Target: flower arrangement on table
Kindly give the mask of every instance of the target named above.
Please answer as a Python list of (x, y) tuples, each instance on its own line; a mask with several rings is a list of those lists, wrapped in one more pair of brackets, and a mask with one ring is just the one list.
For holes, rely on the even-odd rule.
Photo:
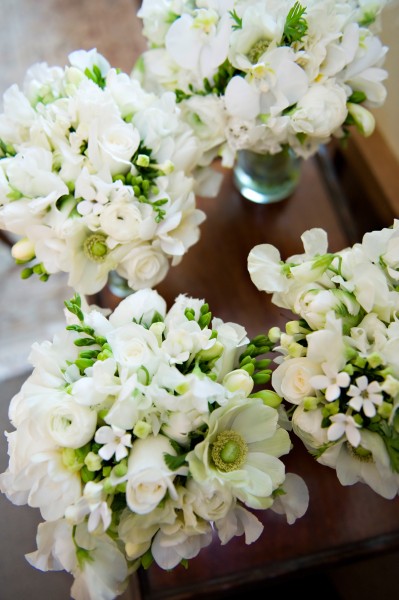
[(197, 171), (200, 149), (189, 127), (181, 120), (174, 94), (169, 92), (157, 95), (144, 91), (138, 81), (110, 66), (104, 57), (94, 49), (88, 52), (80, 50), (69, 55), (70, 66), (50, 67), (45, 63), (36, 64), (27, 72), (22, 90), (13, 84), (5, 93), (3, 112), (0, 116), (0, 227), (20, 238), (11, 251), (14, 258), (25, 266), (21, 276), (25, 278), (36, 273), (43, 281), (56, 272), (69, 273), (69, 285), (81, 294), (93, 294), (101, 290), (107, 282), (109, 272), (115, 270), (134, 289), (153, 287), (165, 277), (170, 266), (178, 264), (189, 248), (198, 241), (205, 214), (196, 207)]
[(272, 302), (297, 314), (299, 319), (287, 322), (284, 332), (273, 328), (268, 337), (274, 341), (277, 365), (271, 379), (273, 388), (291, 408), (287, 410), (294, 432), (320, 464), (335, 468), (340, 483), (347, 486), (362, 481), (383, 497), (390, 499), (398, 494), (399, 482), (399, 220), (395, 220), (392, 226), (365, 234), (362, 241), (337, 253), (327, 253), (327, 233), (321, 229), (311, 229), (303, 234), (304, 253), (282, 260), (278, 249), (268, 244), (255, 246), (248, 256), (248, 270), (257, 289), (272, 293)]
[(378, 37), (380, 12), (388, 2), (316, 0), (296, 2), (292, 0), (230, 0), (226, 2), (206, 0), (176, 2), (172, 0), (144, 0), (138, 14), (143, 22), (143, 33), (150, 47), (141, 56), (133, 72), (146, 89), (158, 92), (165, 89), (175, 91), (183, 114), (202, 144), (204, 165), (220, 155), (225, 166), (233, 166), (237, 151), (245, 149), (264, 154), (275, 154), (289, 147), (299, 157), (308, 158), (333, 136), (346, 137), (354, 124), (365, 136), (372, 134), (375, 122), (370, 110), (383, 104), (387, 93), (383, 83), (388, 73), (382, 68), (387, 50)]
[(38, 550), (26, 556), (29, 562), (40, 570), (67, 570), (75, 577), (71, 592), (73, 599), (108, 600), (123, 592), (129, 574), (141, 566), (147, 568), (153, 560), (163, 569), (170, 569), (196, 556), (210, 542), (214, 531), (222, 544), (241, 534), (249, 545), (262, 534), (263, 526), (252, 511), (270, 509), (286, 516), (289, 524), (305, 513), (308, 505), (308, 490), (301, 477), (287, 472), (280, 457), (288, 453), (292, 446), (276, 393), (262, 389), (270, 377), (269, 360), (257, 360), (266, 349), (264, 336), (255, 337), (250, 345), (244, 327), (213, 317), (206, 302), (180, 295), (167, 312), (165, 300), (154, 290), (144, 288), (123, 299), (113, 313), (85, 304), (79, 295), (66, 302), (67, 328), (51, 341), (33, 344), (30, 359), (34, 370), (11, 402), (9, 415), (15, 431), (7, 434), (10, 458), (8, 470), (0, 476), (0, 488), (13, 503), (39, 508), (44, 521), (37, 530)]

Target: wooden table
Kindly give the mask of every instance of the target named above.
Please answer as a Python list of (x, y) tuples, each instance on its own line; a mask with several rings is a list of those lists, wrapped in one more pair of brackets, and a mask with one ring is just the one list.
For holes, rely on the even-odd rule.
[[(247, 255), (254, 245), (265, 242), (277, 245), (283, 258), (302, 251), (301, 234), (310, 227), (322, 227), (327, 231), (332, 252), (360, 240), (365, 231), (389, 225), (396, 208), (376, 206), (355, 177), (347, 157), (332, 144), (317, 156), (303, 163), (300, 185), (290, 199), (265, 207), (245, 200), (234, 187), (231, 172), (226, 170), (222, 188), (217, 198), (198, 198), (198, 205), (208, 216), (201, 228), (201, 239), (157, 288), (170, 305), (179, 293), (206, 299), (215, 316), (242, 324), (250, 336), (266, 331), (272, 325), (285, 323), (287, 313), (271, 305), (269, 298), (252, 284), (247, 271)], [(223, 548), (217, 540), (190, 562), (188, 571), (180, 567), (166, 573), (155, 566), (132, 577), (132, 588), (125, 596), (150, 600), (161, 599), (180, 600), (189, 599), (233, 598), (244, 592), (264, 590), (278, 582), (310, 571), (399, 550), (399, 500), (385, 501), (363, 484), (347, 487), (340, 486), (333, 470), (317, 464), (306, 452), (296, 439), (294, 449), (285, 460), (287, 471), (296, 472), (304, 478), (310, 490), (310, 504), (306, 515), (289, 527), (284, 518), (270, 511), (257, 514), (266, 528), (257, 543), (246, 547), (242, 538), (236, 538)], [(113, 65), (129, 71), (145, 44), (140, 35), (140, 24), (135, 15), (138, 3), (127, 0), (3, 0), (2, 7), (8, 6), (2, 18), (3, 35), (0, 39), (2, 54), (1, 92), (13, 82), (21, 83), (25, 68), (38, 60), (45, 60), (50, 64), (65, 65), (68, 53), (74, 49), (97, 47)], [(21, 384), (21, 379), (14, 379), (0, 389), (3, 409)], [(61, 575), (34, 575), (65, 582), (65, 592), (58, 589), (57, 597), (66, 599), (70, 582)], [(115, 303), (115, 298), (102, 294), (102, 302)], [(13, 506), (13, 515), (17, 520), (20, 508)], [(34, 549), (33, 542), (24, 552)], [(27, 566), (24, 575), (32, 568)]]

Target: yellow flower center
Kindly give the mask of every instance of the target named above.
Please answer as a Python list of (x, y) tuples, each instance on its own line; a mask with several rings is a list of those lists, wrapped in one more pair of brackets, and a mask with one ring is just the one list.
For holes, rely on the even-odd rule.
[(372, 463), (373, 461), (373, 456), (371, 452), (361, 446), (356, 447), (356, 448), (347, 443), (347, 446), (349, 451), (355, 459), (356, 459), (362, 462)]
[(261, 56), (262, 56), (267, 49), (269, 45), (270, 41), (266, 39), (260, 39), (252, 46), (247, 54), (248, 58), (252, 64), (256, 64)]
[(218, 434), (215, 441), (212, 445), (211, 450), (211, 454), (214, 465), (222, 472), (227, 472), (239, 469), (245, 462), (248, 451), (248, 447), (243, 437), (238, 432), (231, 430), (227, 430)]
[(106, 238), (103, 234), (99, 234), (95, 233), (87, 237), (83, 245), (83, 249), (84, 253), (89, 260), (100, 263), (105, 261), (108, 250), (106, 243)]

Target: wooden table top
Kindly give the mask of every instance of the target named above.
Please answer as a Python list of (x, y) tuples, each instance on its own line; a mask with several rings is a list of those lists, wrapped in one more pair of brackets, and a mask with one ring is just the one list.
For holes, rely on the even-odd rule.
[[(267, 206), (258, 205), (244, 199), (234, 187), (231, 171), (226, 171), (221, 191), (216, 198), (198, 198), (198, 206), (208, 215), (201, 227), (201, 240), (184, 256), (180, 265), (171, 268), (165, 280), (157, 288), (169, 304), (181, 293), (206, 300), (215, 316), (242, 324), (250, 336), (266, 331), (272, 325), (285, 323), (287, 313), (271, 305), (269, 298), (254, 287), (247, 271), (247, 256), (252, 247), (260, 243), (271, 243), (279, 248), (282, 258), (302, 251), (301, 234), (311, 227), (321, 227), (327, 230), (331, 251), (337, 251), (360, 239), (365, 231), (390, 224), (375, 212), (364, 196), (356, 203), (350, 202), (341, 183), (332, 152), (329, 147), (323, 154), (303, 162), (300, 186), (288, 200)], [(135, 594), (146, 600), (166, 598), (175, 600), (231, 597), (232, 590), (245, 589), (302, 571), (399, 549), (399, 500), (384, 500), (363, 484), (346, 487), (340, 485), (333, 470), (317, 464), (298, 441), (294, 440), (294, 449), (284, 461), (288, 472), (296, 472), (304, 478), (310, 490), (310, 504), (307, 513), (293, 525), (286, 525), (285, 518), (270, 511), (256, 513), (266, 527), (259, 541), (246, 547), (242, 538), (236, 538), (223, 547), (217, 540), (190, 562), (188, 570), (180, 567), (167, 573), (154, 565), (131, 582), (141, 588)], [(26, 68), (39, 60), (62, 66), (66, 63), (69, 52), (81, 48), (89, 49), (95, 47), (115, 66), (129, 72), (140, 51), (145, 47), (136, 13), (139, 3), (131, 0), (40, 0), (3, 0), (0, 89), (2, 93), (12, 82), (21, 83)], [(22, 381), (16, 378), (0, 389), (2, 403), (8, 403)], [(102, 301), (112, 303), (115, 299), (103, 294)]]

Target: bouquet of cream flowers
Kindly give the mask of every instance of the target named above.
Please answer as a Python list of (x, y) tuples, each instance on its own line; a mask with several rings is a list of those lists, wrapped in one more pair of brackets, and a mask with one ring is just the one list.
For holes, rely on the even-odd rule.
[(41, 570), (67, 570), (75, 577), (71, 593), (74, 599), (110, 600), (124, 591), (129, 573), (142, 566), (148, 567), (153, 560), (163, 569), (171, 569), (197, 555), (201, 549), (211, 543), (214, 531), (223, 545), (237, 535), (244, 535), (247, 545), (257, 540), (264, 527), (252, 511), (271, 508), (293, 522), (304, 514), (308, 505), (308, 490), (300, 476), (287, 472), (280, 457), (288, 453), (292, 446), (278, 406), (280, 398), (262, 385), (271, 377), (266, 361), (255, 358), (266, 350), (263, 335), (249, 343), (244, 327), (213, 317), (206, 302), (180, 295), (168, 312), (163, 298), (153, 289), (141, 289), (123, 300), (110, 316), (96, 306), (84, 306), (79, 295), (66, 302), (67, 329), (51, 341), (33, 345), (30, 359), (35, 369), (11, 402), (9, 413), (15, 431), (7, 434), (10, 458), (8, 470), (0, 476), (0, 488), (13, 503), (39, 508), (44, 521), (38, 526), (37, 551), (27, 555), (29, 563)]
[(25, 265), (22, 275), (25, 279), (34, 273), (44, 280), (58, 271), (70, 274), (68, 284), (80, 294), (96, 294), (106, 283), (109, 272), (114, 270), (127, 281), (132, 289), (152, 288), (165, 277), (170, 266), (179, 263), (185, 253), (200, 238), (199, 226), (206, 216), (196, 206), (194, 173), (198, 164), (200, 149), (189, 127), (182, 122), (174, 94), (169, 92), (158, 96), (144, 91), (138, 82), (114, 68), (94, 50), (73, 52), (69, 57), (70, 65), (64, 68), (50, 67), (44, 63), (36, 64), (27, 72), (22, 90), (15, 84), (4, 93), (4, 111), (0, 116), (0, 227), (19, 238), (12, 251), (14, 258)]
[(363, 241), (336, 253), (327, 253), (327, 235), (322, 229), (312, 229), (303, 234), (304, 253), (282, 261), (278, 249), (268, 243), (254, 247), (248, 256), (248, 267), (252, 280), (258, 288), (272, 294), (272, 302), (297, 314), (299, 319), (287, 322), (285, 330), (271, 329), (268, 337), (274, 341), (278, 364), (272, 375), (272, 388), (292, 407), (288, 411), (294, 431), (319, 463), (335, 468), (341, 485), (363, 482), (384, 498), (395, 498), (399, 487), (399, 219), (390, 227), (364, 234)]
[(298, 156), (306, 158), (315, 153), (320, 145), (329, 141), (332, 136), (346, 136), (350, 125), (355, 125), (365, 135), (371, 135), (375, 125), (374, 118), (369, 109), (381, 106), (387, 96), (383, 82), (388, 73), (382, 68), (387, 49), (378, 37), (380, 13), (387, 1), (355, 0), (340, 2), (332, 0), (235, 0), (144, 0), (138, 14), (143, 21), (143, 32), (149, 47), (142, 55), (133, 73), (151, 91), (172, 90), (176, 92), (185, 121), (190, 124), (202, 144), (204, 164), (221, 154), (224, 166), (232, 166), (237, 151), (242, 149), (274, 154), (289, 146)]

